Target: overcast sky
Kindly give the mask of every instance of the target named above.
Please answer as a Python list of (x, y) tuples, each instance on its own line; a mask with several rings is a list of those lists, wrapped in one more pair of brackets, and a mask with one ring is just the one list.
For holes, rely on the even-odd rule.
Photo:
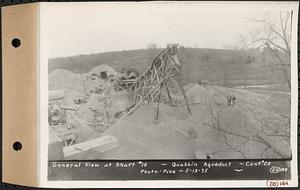
[(44, 35), (48, 40), (48, 44), (49, 50), (48, 55), (50, 58), (104, 52), (145, 48), (147, 44), (154, 43), (161, 47), (165, 47), (167, 43), (174, 42), (184, 46), (214, 48), (222, 48), (229, 45), (236, 45), (239, 34), (244, 33), (247, 31), (246, 14), (237, 9), (235, 10), (218, 9), (205, 10), (194, 4), (188, 4), (185, 6), (168, 6), (160, 4), (147, 4), (147, 6), (139, 4), (125, 4), (122, 6), (116, 6), (90, 3), (92, 4), (54, 4), (42, 7), (42, 13), (43, 31), (47, 31)]

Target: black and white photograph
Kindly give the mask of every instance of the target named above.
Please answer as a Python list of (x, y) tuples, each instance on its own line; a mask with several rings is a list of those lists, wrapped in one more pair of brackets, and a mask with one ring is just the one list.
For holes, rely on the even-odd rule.
[[(206, 161), (223, 160), (225, 164), (231, 160), (256, 160), (261, 166), (269, 160), (284, 161), (282, 168), (289, 170), (284, 176), (290, 176), (290, 162), (296, 155), (292, 147), (292, 128), (298, 126), (292, 126), (292, 92), (297, 90), (297, 79), (290, 68), (297, 67), (297, 62), (293, 54), (295, 50), (295, 31), (298, 12), (286, 6), (270, 10), (257, 2), (257, 8), (238, 7), (230, 4), (222, 8), (209, 3), (206, 10), (201, 7), (201, 3), (160, 2), (136, 3), (123, 3), (71, 4), (64, 6), (48, 6), (48, 12), (52, 11), (40, 35), (47, 39), (47, 72), (48, 103), (47, 107), (48, 129), (48, 155), (49, 167), (63, 169), (68, 163), (87, 165), (86, 160), (95, 163), (103, 161), (141, 161), (158, 161), (179, 160), (191, 165), (196, 164), (188, 161)], [(88, 170), (82, 176), (89, 177)], [(48, 175), (57, 179), (51, 171)], [(73, 180), (58, 173), (64, 179)]]

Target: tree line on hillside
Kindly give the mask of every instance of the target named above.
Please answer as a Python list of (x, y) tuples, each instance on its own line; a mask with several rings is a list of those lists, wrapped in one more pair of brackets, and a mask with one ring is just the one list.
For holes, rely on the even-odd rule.
[[(196, 82), (202, 80), (209, 80), (209, 81), (220, 85), (229, 86), (234, 84), (239, 85), (243, 85), (259, 83), (277, 83), (282, 80), (277, 72), (269, 69), (268, 66), (273, 64), (271, 63), (277, 60), (267, 52), (256, 50), (230, 50), (212, 49), (190, 48), (180, 48), (178, 55), (180, 61), (184, 64), (183, 71), (183, 75), (184, 83)], [(75, 73), (86, 73), (96, 66), (103, 64), (110, 65), (118, 71), (120, 71), (124, 68), (132, 67), (136, 68), (139, 72), (145, 71), (151, 64), (153, 60), (163, 49), (157, 48), (152, 49), (130, 50), (126, 51), (102, 53), (98, 54), (74, 56), (74, 57), (57, 58), (49, 60), (49, 72), (50, 72), (56, 69), (64, 69), (69, 70)]]

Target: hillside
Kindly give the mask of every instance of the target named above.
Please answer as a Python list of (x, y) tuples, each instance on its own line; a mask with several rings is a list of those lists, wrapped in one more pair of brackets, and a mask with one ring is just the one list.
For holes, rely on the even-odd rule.
[[(189, 48), (181, 48), (178, 54), (178, 56), (184, 65), (182, 73), (184, 82), (186, 84), (199, 81), (200, 80), (207, 80), (211, 83), (226, 86), (265, 85), (272, 84), (278, 84), (285, 85), (285, 80), (281, 71), (273, 64), (277, 64), (277, 59), (265, 53), (254, 51), (240, 51), (213, 49)], [(119, 71), (123, 68), (134, 67), (140, 72), (144, 72), (151, 64), (153, 59), (163, 50), (161, 49), (142, 49), (138, 50), (133, 50), (84, 55), (80, 55), (71, 57), (55, 58), (49, 60), (49, 73), (57, 69), (63, 69), (71, 71), (74, 73), (87, 73), (96, 66), (104, 64), (111, 66), (116, 70)], [(284, 86), (279, 86), (280, 90), (286, 89)]]

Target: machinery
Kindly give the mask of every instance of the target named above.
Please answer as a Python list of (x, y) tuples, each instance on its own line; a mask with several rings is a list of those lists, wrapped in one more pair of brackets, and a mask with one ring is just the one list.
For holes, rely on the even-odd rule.
[(135, 81), (139, 76), (139, 74), (137, 70), (133, 68), (127, 68), (129, 69), (124, 69), (122, 70), (118, 81), (117, 82), (117, 91), (122, 90), (126, 90), (130, 89), (135, 82)]

